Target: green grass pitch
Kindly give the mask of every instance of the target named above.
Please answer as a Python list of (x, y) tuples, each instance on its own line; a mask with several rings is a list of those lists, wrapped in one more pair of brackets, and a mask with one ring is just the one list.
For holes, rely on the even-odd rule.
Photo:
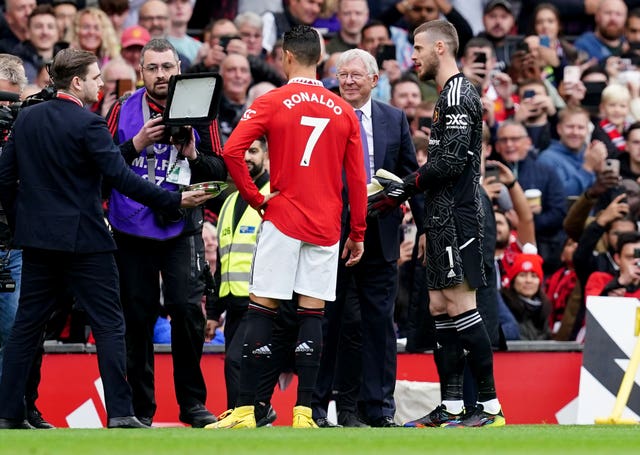
[(579, 455), (600, 454), (640, 454), (640, 426), (571, 426), (549, 425), (515, 425), (499, 428), (461, 429), (419, 429), (407, 428), (385, 429), (295, 429), (284, 427), (263, 428), (255, 430), (207, 430), (184, 428), (160, 428), (149, 430), (92, 430), (70, 429), (28, 431), (22, 430), (0, 430), (0, 454), (33, 455), (57, 454), (70, 455), (130, 454), (135, 455), (189, 454), (224, 455), (304, 454), (361, 455), (381, 454), (390, 455), (413, 454), (477, 455), (486, 454), (574, 454)]

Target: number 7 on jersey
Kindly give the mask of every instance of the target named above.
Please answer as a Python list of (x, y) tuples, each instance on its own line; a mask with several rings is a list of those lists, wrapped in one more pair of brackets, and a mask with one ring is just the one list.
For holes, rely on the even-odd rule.
[(307, 141), (303, 155), (299, 166), (309, 166), (311, 155), (317, 142), (331, 119), (305, 116), (302, 116), (300, 120), (301, 125), (314, 127)]

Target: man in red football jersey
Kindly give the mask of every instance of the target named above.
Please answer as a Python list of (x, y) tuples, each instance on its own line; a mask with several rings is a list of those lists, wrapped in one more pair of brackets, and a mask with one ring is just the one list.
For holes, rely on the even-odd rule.
[[(320, 37), (312, 27), (301, 25), (284, 34), (283, 65), (289, 83), (258, 98), (245, 113), (225, 145), (223, 157), (243, 199), (264, 216), (257, 241), (249, 286), (250, 300), (240, 373), (240, 390), (235, 409), (226, 416), (207, 428), (255, 428), (254, 406), (255, 392), (262, 367), (271, 357), (270, 347), (272, 326), (280, 301), (292, 298), (293, 291), (298, 294), (298, 311), (299, 331), (295, 354), (298, 377), (298, 397), (293, 416), (293, 427), (317, 427), (312, 418), (310, 406), (322, 348), (322, 322), (325, 300), (335, 300), (335, 293), (341, 224), (343, 173), (346, 177), (350, 208), (350, 234), (342, 254), (347, 266), (356, 265), (364, 251), (363, 241), (366, 224), (366, 180), (359, 124), (353, 108), (338, 96), (325, 89), (316, 78), (316, 65), (320, 56)], [(243, 154), (254, 140), (265, 135), (270, 152), (271, 193), (264, 197), (250, 178)]]

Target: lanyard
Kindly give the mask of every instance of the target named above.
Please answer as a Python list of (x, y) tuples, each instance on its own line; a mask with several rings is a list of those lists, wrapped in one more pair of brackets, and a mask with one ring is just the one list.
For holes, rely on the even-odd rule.
[[(152, 144), (146, 147), (147, 171), (148, 178), (151, 183), (156, 184), (155, 170), (156, 164), (156, 156), (154, 150), (154, 145)], [(150, 112), (148, 104), (144, 95), (141, 98), (143, 118), (143, 126), (150, 118)]]

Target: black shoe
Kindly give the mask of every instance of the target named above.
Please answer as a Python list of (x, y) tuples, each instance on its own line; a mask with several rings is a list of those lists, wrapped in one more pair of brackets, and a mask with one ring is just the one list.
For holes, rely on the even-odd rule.
[(338, 413), (338, 424), (344, 427), (350, 427), (365, 428), (370, 426), (363, 422), (355, 412), (344, 411)]
[(206, 425), (217, 422), (216, 416), (211, 413), (204, 405), (200, 404), (188, 409), (181, 409), (179, 416), (179, 420), (182, 422), (192, 426), (194, 428), (204, 428)]
[(408, 422), (403, 425), (406, 427), (415, 427), (419, 428), (432, 427), (440, 427), (459, 420), (462, 416), (462, 414), (453, 414), (447, 411), (445, 406), (441, 404), (428, 414), (418, 419)]
[(326, 418), (322, 417), (314, 420), (319, 428), (342, 428), (342, 425), (335, 424), (331, 422)]
[(116, 417), (108, 419), (107, 428), (111, 428), (142, 429), (147, 429), (151, 427), (142, 423), (134, 416), (124, 416), (122, 417)]
[(22, 420), (23, 419), (16, 419), (0, 418), (0, 429), (35, 429), (26, 419)]
[(277, 415), (275, 411), (271, 405), (265, 406), (256, 405), (254, 409), (254, 413), (256, 421), (256, 427), (260, 427), (269, 426), (277, 419)]
[(478, 404), (467, 412), (458, 420), (445, 424), (444, 427), (475, 427), (494, 426), (496, 427), (505, 426), (506, 420), (501, 409), (499, 410), (497, 414), (491, 414), (485, 411), (482, 405)]
[(54, 429), (55, 427), (51, 424), (45, 420), (40, 412), (36, 407), (32, 409), (27, 411), (27, 420), (34, 428), (39, 429)]
[(384, 428), (400, 427), (396, 424), (391, 416), (383, 416), (373, 419), (370, 420), (369, 423), (371, 427)]
[(136, 416), (139, 421), (143, 424), (148, 426), (151, 427), (152, 425), (153, 418), (151, 417)]

